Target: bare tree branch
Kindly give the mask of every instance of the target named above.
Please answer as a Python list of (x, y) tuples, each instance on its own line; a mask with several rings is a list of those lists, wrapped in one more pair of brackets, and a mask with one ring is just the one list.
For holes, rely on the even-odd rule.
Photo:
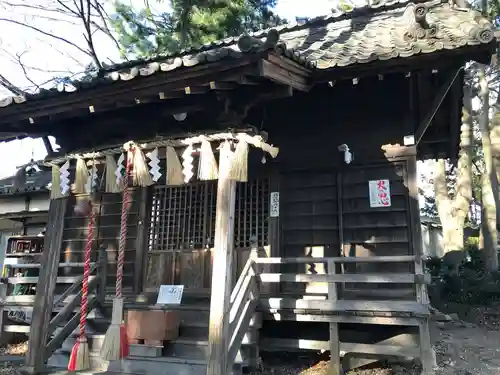
[(54, 34), (43, 30), (35, 26), (30, 25), (26, 23), (6, 18), (0, 18), (0, 22), (2, 21), (14, 24), (31, 29), (46, 36), (56, 39), (65, 43), (77, 49), (83, 53), (91, 57), (92, 57), (90, 53), (84, 49), (83, 49), (76, 44), (63, 37)]
[(24, 91), (20, 89), (20, 88), (13, 84), (6, 78), (1, 74), (0, 75), (0, 85), (4, 87), (11, 92), (16, 95), (24, 95)]

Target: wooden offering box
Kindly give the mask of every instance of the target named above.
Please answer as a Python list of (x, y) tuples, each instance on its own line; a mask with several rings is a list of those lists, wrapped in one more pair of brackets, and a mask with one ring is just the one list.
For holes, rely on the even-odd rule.
[(139, 344), (143, 339), (145, 344), (154, 345), (162, 344), (163, 341), (171, 341), (177, 339), (179, 335), (179, 327), (180, 321), (178, 312), (174, 311), (151, 311), (127, 310), (126, 319), (127, 334), (131, 344)]

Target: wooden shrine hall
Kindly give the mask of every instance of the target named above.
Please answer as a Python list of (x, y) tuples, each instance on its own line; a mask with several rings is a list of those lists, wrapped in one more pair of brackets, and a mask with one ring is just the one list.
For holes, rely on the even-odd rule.
[[(425, 374), (433, 373), (435, 358), (429, 336), (429, 306), (422, 257), (416, 166), (417, 160), (441, 158), (457, 159), (460, 147), (471, 147), (472, 131), (462, 108), (463, 66), (470, 60), (488, 64), (496, 48), (492, 25), (478, 13), (450, 1), (380, 1), (368, 6), (203, 45), (175, 55), (109, 66), (92, 76), (31, 95), (12, 97), (0, 101), (0, 127), (5, 141), (26, 136), (44, 138), (49, 156), (39, 164), (52, 168), (51, 200), (40, 262), (8, 265), (2, 289), (1, 308), (5, 311), (31, 310), (32, 322), (2, 320), (2, 332), (24, 332), (30, 336), (24, 370), (32, 374), (55, 368), (75, 368), (72, 350), (86, 348), (86, 366), (96, 371), (138, 374), (226, 375), (258, 370), (267, 352), (302, 350), (329, 351), (331, 375), (389, 357), (417, 358)], [(165, 303), (159, 294), (167, 285), (181, 301)], [(14, 295), (12, 289), (19, 284), (31, 284), (32, 295)], [(15, 270), (39, 268), (38, 276), (20, 276)], [(128, 333), (127, 353), (121, 349), (123, 328)], [(120, 360), (104, 357), (120, 346)], [(54, 136), (61, 148), (53, 151), (47, 137)]]

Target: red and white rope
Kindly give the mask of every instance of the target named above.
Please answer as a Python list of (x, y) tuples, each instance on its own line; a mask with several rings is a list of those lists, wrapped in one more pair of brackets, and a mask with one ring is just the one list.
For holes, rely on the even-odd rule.
[[(88, 231), (87, 236), (87, 240), (86, 245), (84, 251), (84, 272), (82, 286), (81, 310), (80, 321), (80, 332), (79, 341), (86, 341), (85, 331), (87, 310), (88, 300), (88, 285), (90, 273), (91, 258), (91, 254), (93, 237), (93, 233), (95, 218), (92, 206), (91, 206), (89, 212)], [(89, 201), (89, 206), (91, 203)]]
[(127, 212), (130, 201), (130, 193), (128, 189), (129, 183), (129, 178), (131, 173), (132, 165), (133, 150), (131, 148), (127, 153), (126, 163), (125, 174), (123, 178), (123, 194), (121, 216), (121, 220), (120, 235), (118, 253), (117, 267), (116, 282), (116, 297), (121, 299), (122, 295), (122, 287), (123, 271), (125, 255), (125, 250), (127, 234)]

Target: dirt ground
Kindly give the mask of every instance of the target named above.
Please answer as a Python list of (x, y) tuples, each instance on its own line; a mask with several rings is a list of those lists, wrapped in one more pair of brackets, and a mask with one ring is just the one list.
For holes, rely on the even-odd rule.
[[(500, 306), (493, 308), (477, 308), (459, 312), (460, 317), (456, 314), (449, 315), (453, 320), (444, 322), (440, 321), (434, 323), (431, 334), (438, 364), (435, 375), (500, 375)], [(264, 371), (257, 373), (263, 375), (327, 375), (328, 359), (328, 352), (321, 356), (306, 354), (291, 353), (283, 355), (264, 356)], [(346, 375), (421, 375), (420, 365), (413, 363), (402, 364), (398, 363), (390, 366), (378, 364), (369, 368), (350, 371)], [(8, 355), (24, 355), (27, 347), (24, 342), (0, 348), (0, 357)], [(16, 365), (0, 361), (0, 375), (16, 374)], [(457, 307), (453, 306), (453, 310), (457, 312)]]

